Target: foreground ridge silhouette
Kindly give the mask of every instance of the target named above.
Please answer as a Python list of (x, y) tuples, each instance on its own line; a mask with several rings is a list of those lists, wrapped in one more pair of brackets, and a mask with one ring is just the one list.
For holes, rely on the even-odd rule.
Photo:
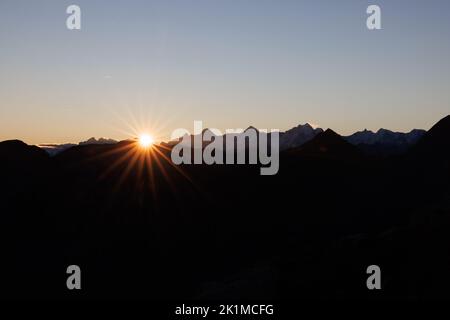
[[(303, 145), (281, 151), (279, 174), (269, 177), (260, 176), (257, 166), (184, 165), (176, 166), (170, 163), (170, 144), (157, 145), (147, 152), (136, 152), (136, 142), (125, 141), (114, 144), (74, 146), (51, 158), (45, 151), (16, 140), (0, 142), (0, 245), (3, 259), (0, 268), (3, 278), (0, 294), (1, 298), (79, 299), (138, 298), (160, 300), (193, 299), (343, 299), (449, 298), (450, 202), (450, 116), (440, 121), (407, 150), (394, 156), (380, 157), (368, 154), (330, 129), (318, 133)], [(66, 267), (72, 264), (80, 265), (83, 275), (82, 291), (73, 292), (66, 289)], [(381, 291), (367, 291), (365, 270), (371, 263), (381, 266), (383, 283)]]

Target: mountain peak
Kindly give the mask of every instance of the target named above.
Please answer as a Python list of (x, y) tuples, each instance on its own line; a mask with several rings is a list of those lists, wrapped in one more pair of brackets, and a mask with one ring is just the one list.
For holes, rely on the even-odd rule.
[(440, 131), (449, 131), (450, 129), (450, 115), (448, 115), (436, 123), (429, 131), (429, 133)]
[(415, 151), (427, 156), (428, 157), (444, 157), (446, 158), (450, 156), (450, 138), (450, 114), (436, 123), (423, 137), (416, 146)]
[(28, 145), (22, 141), (17, 139), (13, 140), (8, 140), (0, 142), (0, 145), (4, 147), (27, 147)]
[(341, 136), (331, 129), (329, 128), (323, 132), (318, 134), (314, 139), (310, 141), (311, 143), (338, 144), (348, 144)]
[(324, 157), (328, 158), (351, 159), (356, 159), (361, 157), (361, 153), (359, 149), (348, 142), (341, 136), (331, 129), (328, 129), (318, 134), (311, 140), (307, 142), (302, 146), (290, 152), (295, 153), (305, 156)]
[(249, 126), (248, 128), (243, 131), (245, 132), (249, 130), (253, 130), (257, 132), (260, 131), (258, 129), (253, 126)]
[(378, 134), (391, 133), (392, 133), (392, 131), (387, 129), (381, 128), (379, 129), (378, 129), (376, 133)]
[(341, 136), (331, 129), (330, 128), (326, 129), (323, 133), (323, 135), (332, 136), (336, 136), (341, 137)]
[(47, 157), (47, 153), (40, 148), (36, 146), (28, 145), (20, 140), (9, 140), (0, 142), (0, 157), (5, 161), (20, 162), (25, 161), (29, 159), (41, 160)]
[(288, 130), (284, 132), (280, 133), (280, 150), (292, 149), (300, 146), (314, 138), (315, 136), (324, 131), (320, 128), (314, 129), (309, 123), (303, 124), (305, 125), (300, 124), (295, 127)]

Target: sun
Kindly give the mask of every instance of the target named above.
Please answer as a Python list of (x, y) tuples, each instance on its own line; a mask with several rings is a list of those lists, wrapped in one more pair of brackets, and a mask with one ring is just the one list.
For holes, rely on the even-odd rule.
[(154, 141), (153, 137), (148, 134), (141, 134), (139, 137), (138, 141), (139, 145), (143, 148), (149, 148), (154, 142)]

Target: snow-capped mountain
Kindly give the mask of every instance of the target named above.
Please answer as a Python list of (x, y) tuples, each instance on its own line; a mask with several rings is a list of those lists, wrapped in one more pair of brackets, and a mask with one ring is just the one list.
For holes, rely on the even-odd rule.
[(421, 137), (427, 132), (424, 130), (415, 129), (407, 133), (395, 132), (385, 129), (379, 129), (376, 133), (369, 130), (360, 131), (344, 138), (349, 142), (360, 147), (365, 151), (369, 153), (390, 154), (394, 154), (403, 152), (411, 146), (418, 142)]
[(298, 147), (311, 140), (319, 133), (323, 132), (323, 129), (319, 128), (314, 128), (309, 124), (307, 123), (303, 125), (298, 125), (298, 126), (288, 130), (280, 133), (280, 150), (284, 150)]

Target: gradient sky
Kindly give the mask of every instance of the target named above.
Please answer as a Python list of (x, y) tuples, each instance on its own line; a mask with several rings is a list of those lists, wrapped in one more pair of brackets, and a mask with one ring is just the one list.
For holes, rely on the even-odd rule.
[[(248, 127), (288, 129), (300, 123), (310, 122), (345, 135), (365, 128), (376, 130), (381, 127), (401, 131), (417, 128), (428, 129), (450, 111), (450, 0), (417, 1), (411, 0), (316, 0), (312, 1), (220, 0), (167, 0), (163, 1), (139, 0), (27, 0), (0, 0), (0, 140), (17, 138), (31, 144), (46, 143), (77, 142), (93, 136), (125, 139), (130, 137), (130, 127), (150, 125), (150, 131), (162, 139), (168, 138), (173, 129), (181, 127), (192, 130), (194, 120), (203, 120), (205, 126), (223, 129)], [(366, 9), (369, 4), (378, 4), (382, 10), (382, 31), (369, 31), (366, 27)], [(80, 5), (82, 12), (82, 31), (71, 31), (66, 28), (66, 7), (72, 4)]]

